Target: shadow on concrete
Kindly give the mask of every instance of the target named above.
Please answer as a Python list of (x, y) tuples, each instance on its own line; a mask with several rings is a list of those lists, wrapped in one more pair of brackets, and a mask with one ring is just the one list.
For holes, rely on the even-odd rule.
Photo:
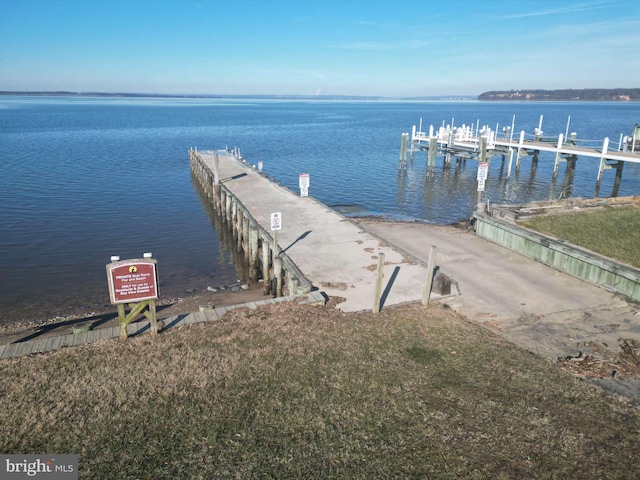
[(302, 234), (293, 242), (288, 246), (280, 251), (282, 252), (280, 253), (284, 253), (292, 247), (298, 242), (306, 238), (312, 231), (310, 229)]
[(381, 296), (380, 301), (380, 310), (382, 309), (389, 294), (398, 275), (400, 270), (400, 266), (396, 266)]
[(242, 173), (234, 176), (225, 178), (220, 180), (220, 183), (222, 183), (237, 179), (244, 177), (248, 175), (247, 173)]

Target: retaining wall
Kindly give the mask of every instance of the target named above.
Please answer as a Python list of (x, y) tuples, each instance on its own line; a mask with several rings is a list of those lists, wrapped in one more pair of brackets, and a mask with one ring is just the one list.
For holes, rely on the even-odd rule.
[(616, 293), (622, 294), (636, 301), (640, 301), (640, 270), (604, 257), (561, 240), (543, 235), (539, 233), (512, 223), (496, 219), (485, 213), (474, 212), (476, 235), (526, 256), (555, 269), (581, 279), (587, 282)]

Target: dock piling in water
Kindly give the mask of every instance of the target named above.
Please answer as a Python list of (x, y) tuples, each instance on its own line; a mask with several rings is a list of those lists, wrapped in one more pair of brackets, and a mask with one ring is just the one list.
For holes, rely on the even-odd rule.
[(448, 168), (452, 159), (455, 155), (457, 165), (469, 159), (489, 163), (493, 155), (501, 155), (504, 161), (509, 158), (506, 174), (506, 179), (511, 177), (514, 152), (516, 159), (515, 171), (517, 176), (520, 170), (522, 158), (526, 156), (532, 156), (531, 168), (532, 174), (536, 172), (539, 161), (544, 160), (540, 153), (547, 152), (552, 153), (554, 164), (552, 182), (556, 181), (560, 162), (567, 162), (567, 175), (572, 183), (578, 156), (599, 159), (599, 164), (596, 188), (596, 196), (598, 195), (604, 170), (616, 168), (613, 190), (613, 196), (617, 195), (625, 162), (640, 163), (640, 155), (636, 147), (636, 136), (640, 137), (640, 128), (635, 129), (630, 142), (628, 137), (622, 137), (617, 149), (610, 149), (609, 138), (605, 138), (601, 149), (579, 146), (576, 132), (569, 133), (570, 115), (568, 119), (565, 133), (559, 133), (557, 137), (544, 136), (542, 128), (543, 114), (540, 117), (538, 126), (528, 140), (525, 131), (521, 130), (517, 143), (513, 142), (515, 119), (514, 114), (511, 127), (503, 127), (502, 139), (487, 125), (480, 127), (479, 119), (473, 127), (463, 124), (459, 127), (448, 125), (443, 124), (436, 133), (432, 124), (428, 133), (422, 131), (422, 121), (419, 130), (413, 127), (409, 146), (406, 142), (406, 133), (402, 135), (399, 169), (406, 168), (406, 151), (411, 151), (428, 150), (426, 176), (430, 177), (435, 173), (436, 158), (439, 153), (444, 154), (444, 168)]

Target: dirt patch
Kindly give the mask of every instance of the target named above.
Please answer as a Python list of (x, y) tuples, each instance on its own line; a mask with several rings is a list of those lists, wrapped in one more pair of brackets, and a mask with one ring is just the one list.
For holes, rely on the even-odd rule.
[(348, 287), (346, 283), (342, 282), (321, 282), (321, 286), (324, 288), (335, 289), (342, 291), (345, 291)]

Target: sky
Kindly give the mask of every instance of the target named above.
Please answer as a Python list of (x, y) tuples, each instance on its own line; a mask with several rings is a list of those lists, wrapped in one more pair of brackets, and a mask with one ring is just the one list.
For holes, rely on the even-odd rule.
[(489, 90), (588, 88), (640, 88), (640, 3), (636, 0), (585, 1), (457, 0), (281, 0), (0, 0), (0, 91), (40, 91), (119, 92), (169, 94), (356, 95), (394, 97), (476, 95)]

